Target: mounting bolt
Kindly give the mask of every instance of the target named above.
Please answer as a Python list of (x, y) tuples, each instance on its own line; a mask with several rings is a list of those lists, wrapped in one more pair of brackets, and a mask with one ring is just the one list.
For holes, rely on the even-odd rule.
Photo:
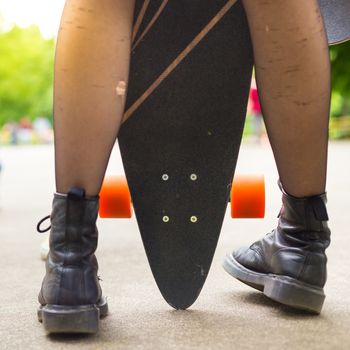
[(196, 223), (198, 220), (199, 219), (195, 216), (192, 216), (190, 219), (192, 223)]
[(191, 174), (190, 177), (190, 178), (192, 181), (196, 181), (198, 178), (199, 177), (195, 174)]

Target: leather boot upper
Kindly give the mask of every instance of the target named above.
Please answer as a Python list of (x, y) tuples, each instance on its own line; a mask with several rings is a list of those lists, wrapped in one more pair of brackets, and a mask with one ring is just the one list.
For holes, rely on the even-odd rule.
[(305, 283), (319, 287), (323, 287), (326, 281), (327, 274), (326, 269), (327, 258), (325, 252), (330, 243), (330, 231), (327, 224), (328, 218), (326, 207), (326, 194), (316, 196), (301, 198), (296, 198), (286, 194), (283, 190), (282, 199), (283, 204), (279, 216), (278, 227), (262, 239), (254, 243), (248, 248), (242, 248), (234, 253), (234, 257), (239, 263), (247, 268), (257, 272), (281, 275), (291, 277)]
[(82, 192), (76, 191), (74, 187), (66, 196), (54, 194), (51, 218), (50, 249), (46, 263), (46, 272), (39, 295), (39, 302), (43, 305), (47, 304), (62, 305), (86, 305), (95, 304), (101, 299), (101, 290), (97, 274), (98, 264), (94, 253), (97, 247), (98, 235), (98, 231), (96, 226), (99, 204), (98, 198), (86, 198)]

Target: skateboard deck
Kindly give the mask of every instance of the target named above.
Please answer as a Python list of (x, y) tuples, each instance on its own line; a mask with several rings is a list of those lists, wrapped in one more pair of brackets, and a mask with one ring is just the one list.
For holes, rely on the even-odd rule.
[(124, 122), (119, 133), (118, 140), (126, 175), (139, 228), (150, 266), (160, 291), (167, 302), (176, 309), (186, 309), (196, 300), (207, 277), (216, 247), (225, 213), (242, 136), (252, 71), (253, 57), (246, 17), (241, 3), (234, 0), (138, 0), (136, 6), (129, 85)]
[(330, 45), (341, 43), (350, 39), (350, 0), (319, 0), (321, 11), (322, 12), (326, 29), (328, 38), (328, 41)]

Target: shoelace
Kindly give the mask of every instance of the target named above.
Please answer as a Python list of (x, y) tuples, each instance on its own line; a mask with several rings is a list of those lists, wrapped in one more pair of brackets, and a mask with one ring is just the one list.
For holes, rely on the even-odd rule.
[(37, 225), (37, 232), (42, 233), (44, 233), (50, 230), (51, 228), (51, 224), (47, 229), (46, 227), (43, 231), (40, 227), (43, 223), (44, 222), (52, 217), (49, 215), (40, 220), (38, 224)]
[[(51, 218), (51, 216), (49, 215), (45, 217), (38, 222), (37, 227), (37, 232), (42, 233), (44, 233), (50, 230), (51, 229), (51, 225), (43, 230), (40, 227), (45, 221)], [(101, 277), (98, 275), (97, 277), (98, 281), (103, 281)]]

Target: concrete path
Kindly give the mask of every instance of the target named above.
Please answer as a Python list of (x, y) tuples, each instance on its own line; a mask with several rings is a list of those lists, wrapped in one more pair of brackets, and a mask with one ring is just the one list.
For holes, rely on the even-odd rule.
[[(232, 221), (227, 213), (213, 266), (201, 296), (191, 309), (184, 311), (173, 311), (163, 300), (154, 282), (148, 266), (135, 220), (123, 221), (99, 220), (100, 238), (98, 256), (104, 293), (109, 297), (110, 315), (102, 322), (100, 334), (91, 337), (71, 336), (46, 336), (36, 318), (37, 296), (44, 272), (44, 265), (40, 258), (40, 243), (46, 237), (35, 232), (37, 221), (49, 213), (54, 187), (54, 163), (52, 146), (1, 148), (0, 153), (4, 168), (0, 181), (0, 234), (1, 240), (0, 267), (0, 349), (218, 349), (350, 349), (350, 253), (348, 249), (350, 242), (348, 224), (350, 209), (350, 143), (341, 142), (330, 145), (328, 188), (330, 223), (333, 234), (332, 245), (328, 252), (329, 260), (329, 278), (326, 290), (327, 297), (322, 315), (316, 317), (289, 309), (269, 300), (259, 293), (233, 279), (222, 270), (221, 265), (222, 257), (233, 248), (250, 243), (269, 231), (275, 226), (280, 204), (280, 194), (276, 186), (277, 176), (270, 148), (249, 144), (242, 145), (237, 172), (264, 173), (267, 181), (267, 211), (265, 220), (250, 220)], [(117, 151), (112, 157), (109, 173), (117, 173), (122, 170)]]

